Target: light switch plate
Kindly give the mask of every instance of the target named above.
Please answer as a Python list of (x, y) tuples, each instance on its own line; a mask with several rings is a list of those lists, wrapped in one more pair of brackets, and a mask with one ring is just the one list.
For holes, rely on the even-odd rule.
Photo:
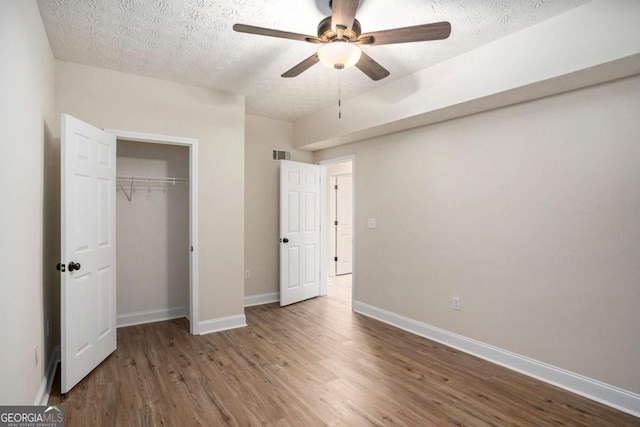
[(369, 218), (368, 221), (368, 228), (371, 229), (375, 229), (376, 227), (376, 219), (374, 218)]

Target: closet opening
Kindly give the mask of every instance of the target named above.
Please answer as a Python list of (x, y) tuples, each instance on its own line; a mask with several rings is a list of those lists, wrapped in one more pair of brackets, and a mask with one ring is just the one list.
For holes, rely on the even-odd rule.
[(117, 327), (121, 327), (187, 317), (186, 327), (191, 334), (198, 335), (197, 248), (197, 177), (196, 173), (197, 157), (197, 140), (132, 133), (108, 130), (117, 135), (116, 162), (116, 242), (117, 288), (116, 295)]

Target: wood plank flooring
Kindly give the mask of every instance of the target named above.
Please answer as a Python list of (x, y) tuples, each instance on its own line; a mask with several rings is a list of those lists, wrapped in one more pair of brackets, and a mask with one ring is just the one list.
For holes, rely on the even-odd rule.
[(350, 307), (350, 278), (341, 276), (328, 285), (330, 295), (281, 308), (276, 303), (246, 309), (248, 327), (204, 336), (190, 336), (185, 318), (118, 329), (118, 350), (65, 396), (60, 396), (59, 375), (48, 404), (63, 404), (66, 426), (215, 426), (222, 425), (245, 426), (255, 425), (280, 426), (449, 426), (640, 426), (639, 419), (474, 357), (351, 312)]

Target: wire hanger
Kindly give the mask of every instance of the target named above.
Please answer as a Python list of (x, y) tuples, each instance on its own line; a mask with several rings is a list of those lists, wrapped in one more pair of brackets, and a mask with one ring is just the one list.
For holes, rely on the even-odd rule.
[(130, 203), (132, 199), (133, 187), (133, 177), (131, 177), (130, 180), (130, 187), (128, 195), (127, 192), (124, 188), (123, 185), (120, 185), (120, 187), (125, 196)]

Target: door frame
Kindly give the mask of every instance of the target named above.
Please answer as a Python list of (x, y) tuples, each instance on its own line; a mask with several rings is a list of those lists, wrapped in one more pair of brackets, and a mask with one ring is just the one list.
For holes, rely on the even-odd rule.
[(127, 140), (137, 142), (171, 145), (185, 146), (189, 148), (189, 235), (190, 245), (192, 249), (190, 253), (190, 281), (190, 291), (189, 310), (190, 332), (193, 335), (199, 335), (199, 293), (198, 230), (198, 140), (193, 138), (178, 137), (145, 133), (127, 131), (115, 129), (104, 129), (105, 131), (115, 135), (117, 140)]
[(328, 255), (329, 253), (326, 232), (329, 226), (326, 215), (328, 202), (327, 185), (328, 180), (327, 171), (327, 166), (331, 164), (342, 163), (347, 161), (351, 161), (352, 167), (352, 256), (352, 294), (351, 303), (353, 308), (357, 278), (356, 265), (355, 261), (356, 257), (356, 212), (356, 154), (347, 155), (323, 160), (315, 163), (321, 166), (321, 179), (320, 208), (322, 213), (320, 217), (321, 232), (320, 243), (321, 247), (320, 296), (327, 296), (328, 264)]

